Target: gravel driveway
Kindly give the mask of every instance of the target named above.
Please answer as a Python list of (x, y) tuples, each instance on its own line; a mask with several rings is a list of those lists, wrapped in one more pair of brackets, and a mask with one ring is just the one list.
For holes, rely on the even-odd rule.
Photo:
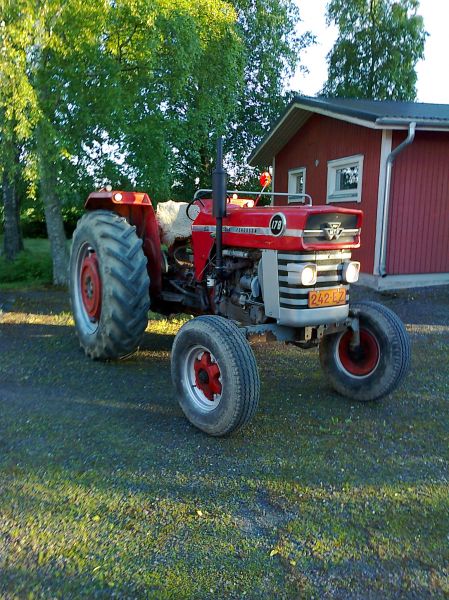
[(449, 493), (448, 418), (449, 380), (449, 286), (383, 294), (356, 287), (352, 297), (378, 300), (395, 310), (405, 322), (412, 339), (414, 364), (403, 386), (392, 397), (376, 403), (356, 404), (338, 398), (322, 380), (316, 352), (272, 344), (254, 344), (262, 381), (261, 404), (253, 423), (243, 433), (228, 439), (213, 439), (195, 430), (185, 421), (174, 397), (170, 379), (169, 354), (177, 323), (163, 321), (151, 323), (140, 350), (128, 360), (110, 364), (88, 361), (80, 350), (73, 331), (66, 291), (51, 289), (0, 291), (0, 598), (238, 598), (432, 599), (449, 597)]

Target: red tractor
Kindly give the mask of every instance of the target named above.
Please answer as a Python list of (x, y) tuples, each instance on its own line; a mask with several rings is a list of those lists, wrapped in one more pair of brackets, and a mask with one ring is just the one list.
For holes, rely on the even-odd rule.
[(212, 190), (199, 190), (190, 203), (161, 203), (156, 214), (146, 193), (106, 190), (90, 194), (86, 203), (87, 212), (79, 221), (73, 237), (70, 266), (71, 298), (77, 334), (82, 348), (90, 358), (104, 360), (121, 358), (135, 351), (147, 326), (149, 308), (165, 314), (182, 311), (200, 315), (184, 324), (175, 337), (171, 357), (172, 378), (181, 407), (190, 423), (211, 435), (222, 436), (244, 427), (254, 415), (259, 401), (259, 377), (254, 355), (247, 340), (252, 336), (262, 336), (306, 348), (318, 345), (322, 371), (338, 394), (360, 401), (374, 400), (393, 392), (407, 372), (410, 361), (410, 343), (403, 324), (392, 311), (374, 302), (349, 303), (349, 286), (358, 280), (360, 264), (351, 260), (351, 250), (359, 247), (362, 211), (335, 207), (313, 206), (309, 197), (303, 196), (301, 204), (278, 207), (257, 205), (260, 197), (271, 192), (236, 192), (227, 190), (227, 177), (222, 165), (222, 150), (220, 141)]

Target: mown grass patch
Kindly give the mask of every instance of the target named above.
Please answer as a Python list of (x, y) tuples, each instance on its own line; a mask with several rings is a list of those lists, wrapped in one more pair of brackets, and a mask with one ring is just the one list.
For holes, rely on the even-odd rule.
[(169, 317), (150, 311), (149, 314), (149, 320), (146, 332), (161, 335), (175, 335), (181, 326), (190, 319), (192, 318), (192, 316), (184, 313), (175, 314)]

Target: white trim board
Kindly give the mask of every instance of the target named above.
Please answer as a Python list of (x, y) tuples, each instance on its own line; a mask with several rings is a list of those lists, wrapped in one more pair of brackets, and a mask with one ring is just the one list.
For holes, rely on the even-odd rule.
[(383, 277), (361, 273), (358, 284), (380, 291), (385, 290), (390, 290), (409, 289), (441, 285), (449, 285), (449, 273), (410, 274), (404, 275), (388, 275)]
[(374, 255), (374, 275), (379, 275), (379, 268), (381, 245), (382, 232), (383, 214), (385, 199), (386, 170), (387, 164), (387, 159), (392, 149), (392, 130), (382, 130), (378, 184), (377, 216), (376, 219), (376, 231)]
[(330, 109), (326, 109), (318, 107), (314, 107), (299, 103), (295, 103), (287, 114), (286, 116), (290, 114), (291, 110), (298, 108), (310, 112), (318, 114), (347, 122), (353, 124), (360, 125), (372, 129), (382, 129), (386, 126), (378, 125), (377, 123), (370, 120), (352, 116), (336, 112)]

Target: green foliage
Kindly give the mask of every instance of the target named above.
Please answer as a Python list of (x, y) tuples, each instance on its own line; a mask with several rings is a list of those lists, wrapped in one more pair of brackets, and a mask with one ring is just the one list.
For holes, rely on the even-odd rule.
[(246, 166), (246, 158), (266, 133), (269, 127), (278, 117), (290, 99), (291, 94), (285, 91), (285, 81), (294, 73), (298, 64), (300, 51), (314, 42), (314, 37), (309, 33), (298, 36), (296, 29), (299, 19), (298, 3), (291, 0), (231, 0), (238, 13), (238, 29), (244, 44), (244, 53), (245, 63), (244, 72), (245, 84), (237, 100), (235, 115), (229, 124), (227, 140), (227, 148), (230, 154), (229, 160), (239, 185), (247, 185), (254, 171)]
[(146, 188), (155, 200), (168, 197), (177, 192), (185, 192), (183, 182), (193, 182), (210, 160), (209, 146), (224, 129), (235, 102), (235, 98), (243, 83), (242, 45), (235, 28), (236, 13), (227, 3), (208, 0), (178, 1), (176, 2), (159, 2), (154, 5), (152, 19), (158, 34), (156, 38), (148, 31), (144, 31), (142, 39), (136, 46), (142, 54), (124, 53), (120, 57), (123, 73), (120, 84), (126, 100), (123, 105), (124, 126), (121, 130), (122, 142), (117, 137), (117, 143), (126, 153), (126, 162), (129, 166), (137, 187)]
[(10, 287), (10, 284), (47, 284), (52, 282), (52, 264), (50, 254), (49, 245), (46, 240), (25, 240), (25, 250), (19, 253), (16, 259), (12, 261), (6, 261), (4, 257), (0, 255), (0, 287)]
[(0, 170), (5, 172), (9, 182), (26, 189), (26, 194), (46, 206), (47, 229), (51, 242), (55, 282), (62, 283), (67, 279), (62, 206), (81, 207), (89, 192), (110, 182), (114, 188), (148, 190), (153, 200), (191, 196), (196, 184), (209, 188), (217, 136), (225, 134), (229, 165), (240, 181), (247, 176), (243, 164), (249, 152), (284, 105), (283, 82), (297, 64), (299, 49), (311, 40), (306, 36), (299, 40), (294, 32), (299, 15), (293, 0), (137, 0), (41, 0), (0, 0)]
[(209, 185), (217, 135), (227, 134), (226, 150), (235, 173), (242, 171), (241, 166), (249, 152), (285, 104), (283, 84), (297, 64), (299, 50), (311, 40), (306, 36), (298, 40), (294, 30), (299, 17), (293, 0), (248, 1), (202, 0), (122, 0), (112, 3), (101, 0), (48, 0), (44, 2), (0, 0), (1, 15), (0, 43), (5, 49), (0, 58), (0, 108), (6, 117), (0, 125), (0, 136), (12, 135), (21, 146), (21, 166), (33, 194), (40, 176), (38, 165), (44, 155), (51, 165), (59, 200), (80, 203), (89, 191), (108, 181), (117, 187), (147, 189), (155, 199), (192, 194), (197, 176), (201, 185)]
[[(44, 207), (40, 201), (35, 201), (32, 205), (22, 209), (20, 217), (21, 227), (22, 233), (24, 237), (33, 238), (43, 238), (47, 237), (47, 233), (45, 221)], [(74, 231), (77, 222), (81, 217), (84, 212), (83, 204), (70, 204), (67, 202), (62, 205), (61, 210), (65, 231), (69, 238)]]
[(424, 55), (424, 47), (427, 34), (424, 29), (423, 18), (417, 14), (419, 7), (419, 0), (404, 0), (397, 2), (390, 0), (330, 0), (327, 9), (328, 23), (336, 23), (339, 33), (336, 43), (328, 55), (328, 80), (323, 89), (324, 94), (333, 97), (363, 98), (382, 100), (414, 100), (416, 96), (416, 64)]

